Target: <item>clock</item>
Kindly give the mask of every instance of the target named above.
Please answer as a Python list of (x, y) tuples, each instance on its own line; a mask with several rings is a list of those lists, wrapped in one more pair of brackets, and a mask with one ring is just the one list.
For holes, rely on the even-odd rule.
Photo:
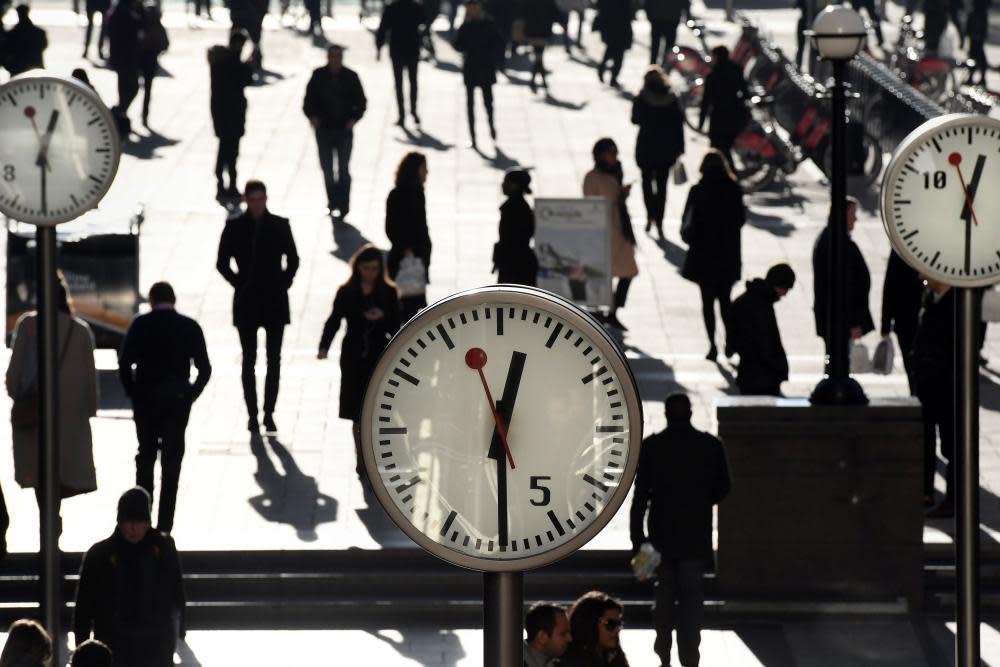
[(94, 91), (76, 80), (32, 72), (14, 78), (0, 86), (0, 211), (12, 219), (41, 226), (51, 226), (74, 219), (97, 205), (109, 188), (117, 172), (121, 151), (120, 141), (113, 117)]
[(641, 405), (635, 382), (622, 352), (599, 323), (573, 304), (544, 290), (503, 284), (458, 293), (425, 309), (400, 330), (381, 356), (366, 391), (361, 421), (363, 461), (375, 494), (394, 522), (422, 548), (455, 565), (488, 572), (510, 572), (536, 568), (568, 555), (594, 537), (614, 515), (630, 489), (637, 466), (642, 433)]
[(974, 114), (951, 114), (928, 121), (908, 135), (896, 150), (889, 164), (881, 188), (881, 206), (883, 221), (892, 245), (901, 258), (922, 275), (956, 287), (977, 287), (1000, 281), (1000, 128), (1000, 120)]

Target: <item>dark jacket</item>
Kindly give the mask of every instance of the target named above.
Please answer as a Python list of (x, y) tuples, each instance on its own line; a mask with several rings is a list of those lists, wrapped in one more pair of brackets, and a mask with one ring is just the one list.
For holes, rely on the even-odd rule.
[(334, 74), (328, 66), (315, 69), (307, 85), (303, 106), (303, 111), (308, 118), (319, 118), (318, 127), (325, 129), (344, 129), (350, 121), (357, 122), (365, 113), (367, 102), (359, 77), (353, 70), (343, 67), (338, 74)]
[[(300, 263), (288, 219), (266, 212), (259, 221), (254, 221), (248, 211), (238, 217), (226, 221), (219, 245), (216, 269), (234, 287), (233, 312), (233, 324), (237, 327), (286, 325), (290, 323), (289, 303), (287, 294)], [(231, 260), (235, 260), (237, 270), (232, 271)], [(286, 267), (281, 264), (284, 256)]]
[(387, 270), (391, 278), (395, 278), (406, 249), (423, 260), (425, 268), (429, 270), (432, 246), (427, 224), (424, 194), (422, 187), (412, 186), (399, 186), (390, 191), (386, 203), (385, 232), (391, 243), (387, 259)]
[[(323, 350), (328, 350), (340, 326), (342, 320), (346, 322), (346, 330), (341, 347), (340, 362), (341, 376), (339, 417), (354, 421), (360, 419), (365, 390), (379, 357), (400, 327), (400, 314), (399, 301), (395, 290), (385, 284), (377, 284), (371, 295), (364, 295), (358, 285), (350, 283), (338, 288), (333, 305), (333, 309), (324, 326), (319, 347)], [(384, 314), (381, 319), (370, 321), (363, 315), (372, 308), (380, 308)]]
[(708, 137), (713, 141), (731, 142), (742, 131), (751, 117), (747, 104), (749, 93), (746, 81), (740, 68), (730, 60), (715, 66), (706, 78), (700, 111), (699, 127), (703, 125), (705, 118), (709, 119)]
[(107, 31), (109, 47), (109, 64), (112, 69), (121, 72), (139, 68), (139, 33), (142, 27), (142, 16), (131, 0), (116, 2), (109, 11), (107, 18), (108, 24)]
[(682, 277), (701, 285), (718, 285), (729, 286), (738, 281), (741, 275), (741, 228), (747, 219), (740, 185), (727, 177), (712, 178), (703, 178), (690, 189), (685, 207), (681, 232), (682, 240), (689, 246), (682, 269)]
[(221, 138), (240, 137), (244, 135), (247, 102), (244, 89), (252, 83), (253, 71), (252, 64), (241, 61), (238, 55), (229, 46), (218, 45), (210, 48), (208, 52), (211, 91), (210, 106), (214, 129), (216, 136)]
[(512, 195), (500, 206), (499, 239), (494, 248), (493, 261), (498, 273), (498, 282), (534, 286), (536, 282), (538, 266), (537, 258), (530, 245), (535, 229), (534, 213), (522, 195)]
[[(846, 279), (847, 303), (846, 324), (848, 328), (860, 327), (863, 335), (875, 329), (869, 307), (870, 275), (860, 249), (849, 237), (845, 248), (846, 262)], [(818, 237), (814, 247), (812, 259), (814, 282), (814, 314), (817, 335), (825, 340), (829, 334), (828, 319), (830, 315), (829, 291), (830, 287), (831, 266), (830, 233), (829, 227), (825, 227)]]
[(78, 644), (91, 636), (107, 644), (115, 654), (116, 664), (137, 665), (126, 656), (142, 656), (142, 666), (171, 664), (176, 637), (175, 616), (180, 615), (182, 628), (185, 603), (180, 560), (174, 542), (170, 537), (151, 529), (137, 545), (129, 544), (116, 529), (112, 536), (93, 545), (85, 554), (80, 571), (73, 622), (75, 637)]
[(714, 436), (697, 430), (689, 423), (669, 424), (667, 429), (643, 439), (631, 510), (630, 531), (633, 550), (638, 551), (646, 536), (644, 521), (648, 510), (648, 539), (665, 559), (697, 559), (712, 560), (712, 508), (728, 494), (731, 484), (727, 461), (722, 443)]
[(668, 21), (675, 24), (679, 23), (682, 13), (689, 12), (690, 0), (645, 0), (644, 9), (647, 18), (651, 21)]
[(602, 656), (593, 651), (587, 651), (580, 647), (571, 643), (565, 654), (560, 658), (558, 663), (559, 667), (628, 667), (629, 664), (623, 651), (618, 650), (613, 655), (606, 657)]
[(895, 251), (890, 251), (882, 292), (881, 335), (887, 335), (892, 331), (896, 332), (901, 348), (901, 354), (908, 355), (912, 352), (912, 341), (916, 332), (924, 285), (917, 272), (903, 261)]
[(481, 19), (473, 21), (465, 20), (459, 28), (453, 41), (454, 48), (463, 54), (463, 77), (465, 85), (469, 87), (484, 86), (492, 86), (496, 81), (496, 71), (503, 57), (504, 42), (492, 18), (485, 16)]
[(597, 0), (597, 15), (594, 20), (593, 31), (599, 31), (603, 42), (610, 50), (626, 50), (631, 47), (633, 38), (632, 23), (634, 12), (631, 0)]
[(536, 41), (540, 45), (544, 45), (551, 37), (553, 33), (553, 24), (559, 22), (563, 16), (554, 0), (532, 0), (529, 10), (524, 13), (524, 27), (525, 35), (529, 40)]
[(737, 384), (743, 394), (777, 394), (782, 382), (788, 379), (788, 361), (781, 339), (774, 310), (774, 304), (778, 298), (773, 287), (764, 280), (757, 278), (746, 283), (746, 291), (733, 302), (730, 317), (732, 331), (728, 335), (728, 339), (740, 356)]
[(0, 35), (2, 42), (3, 65), (8, 71), (12, 77), (34, 68), (44, 68), (43, 59), (43, 53), (47, 46), (47, 39), (46, 32), (34, 24), (30, 18), (19, 22), (5, 34)]
[(632, 123), (639, 126), (635, 152), (636, 162), (640, 169), (669, 168), (685, 150), (684, 127), (684, 118), (678, 99), (668, 87), (664, 86), (647, 87), (642, 89), (633, 102), (631, 117)]
[[(163, 308), (135, 317), (127, 330), (119, 355), (119, 376), (126, 394), (136, 402), (172, 400), (195, 401), (201, 394), (211, 375), (211, 367), (202, 330), (196, 321), (177, 312), (171, 308)], [(192, 362), (198, 371), (194, 384), (189, 381)]]
[(423, 6), (413, 0), (396, 0), (384, 8), (380, 24), (376, 33), (376, 48), (381, 49), (388, 40), (390, 57), (393, 61), (416, 62), (419, 58), (422, 34), (428, 23)]
[(913, 343), (912, 356), (918, 395), (932, 394), (942, 390), (950, 392), (954, 381), (955, 357), (955, 327), (956, 309), (955, 288), (950, 288), (941, 297), (936, 299), (933, 290), (925, 289), (922, 296), (917, 329)]

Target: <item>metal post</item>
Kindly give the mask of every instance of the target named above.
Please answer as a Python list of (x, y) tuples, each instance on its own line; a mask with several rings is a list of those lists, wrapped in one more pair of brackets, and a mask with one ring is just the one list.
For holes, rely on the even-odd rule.
[(979, 581), (979, 461), (978, 438), (979, 434), (978, 411), (979, 407), (978, 384), (978, 334), (981, 321), (981, 302), (976, 298), (975, 289), (958, 289), (956, 390), (957, 416), (956, 424), (957, 440), (954, 483), (958, 496), (955, 523), (956, 543), (957, 599), (956, 666), (961, 667), (980, 667)]
[(484, 577), (484, 667), (523, 667), (522, 649), (523, 637), (523, 572), (505, 572), (499, 573), (485, 572)]
[(61, 665), (62, 636), (60, 619), (61, 605), (60, 593), (61, 575), (59, 541), (59, 507), (61, 491), (60, 487), (57, 414), (58, 396), (57, 340), (58, 334), (56, 295), (56, 231), (54, 227), (38, 226), (36, 234), (37, 268), (38, 379), (39, 403), (39, 482), (41, 486), (42, 505), (40, 509), (40, 537), (42, 597), (41, 604), (45, 626), (53, 640), (53, 665)]

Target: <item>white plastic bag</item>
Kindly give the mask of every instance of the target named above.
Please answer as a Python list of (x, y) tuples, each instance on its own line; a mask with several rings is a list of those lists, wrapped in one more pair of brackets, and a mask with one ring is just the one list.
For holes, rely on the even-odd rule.
[(395, 280), (399, 296), (404, 297), (421, 295), (425, 293), (427, 284), (426, 271), (422, 259), (417, 256), (413, 255), (402, 258)]
[(867, 346), (859, 340), (852, 340), (850, 347), (850, 352), (849, 356), (850, 364), (850, 372), (853, 374), (872, 372), (872, 363)]
[(872, 357), (872, 371), (877, 374), (887, 375), (892, 373), (894, 363), (895, 347), (890, 336), (885, 336), (880, 341), (876, 347)]
[(662, 559), (661, 555), (650, 542), (644, 542), (637, 553), (630, 561), (633, 572), (639, 582), (646, 581), (653, 577)]
[(984, 291), (982, 303), (982, 314), (981, 319), (985, 322), (995, 322), (1000, 321), (1000, 292), (995, 287)]

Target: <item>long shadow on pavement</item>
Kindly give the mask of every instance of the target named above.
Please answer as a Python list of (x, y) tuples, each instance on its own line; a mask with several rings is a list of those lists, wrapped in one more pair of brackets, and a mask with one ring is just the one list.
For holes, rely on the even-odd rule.
[(371, 490), (369, 485), (364, 484), (366, 507), (357, 509), (356, 513), (374, 540), (384, 549), (391, 548), (400, 549), (417, 548), (411, 539), (403, 533), (389, 517)]
[(666, 238), (656, 240), (657, 245), (663, 250), (665, 259), (678, 269), (682, 269), (686, 254), (685, 249)]
[(202, 667), (202, 664), (184, 640), (179, 640), (176, 649), (176, 654), (180, 659), (179, 667)]
[(416, 132), (411, 131), (408, 127), (401, 128), (405, 135), (405, 140), (397, 137), (397, 141), (417, 146), (426, 149), (443, 152), (447, 151), (454, 147), (454, 144), (447, 143), (428, 133), (421, 129)]
[(139, 159), (151, 159), (160, 157), (157, 153), (158, 149), (168, 148), (178, 144), (180, 140), (170, 138), (160, 134), (150, 129), (148, 135), (138, 135), (138, 139), (134, 141), (124, 142), (122, 148), (123, 152)]
[(330, 252), (336, 257), (346, 263), (360, 247), (371, 242), (363, 234), (362, 232), (348, 222), (343, 221), (333, 224), (333, 238), (336, 248)]
[(789, 237), (796, 228), (795, 225), (788, 223), (783, 217), (774, 215), (764, 214), (751, 210), (748, 211), (747, 222), (750, 226), (770, 233), (775, 236), (785, 238)]
[(641, 349), (629, 344), (625, 343), (623, 335), (615, 329), (609, 329), (609, 334), (617, 341), (624, 351), (636, 354), (628, 359), (629, 366), (637, 383), (641, 400), (661, 401), (672, 393), (689, 391), (686, 387), (677, 381), (672, 367), (660, 359), (649, 355)]
[(398, 641), (388, 636), (381, 631), (369, 631), (372, 636), (393, 647), (401, 656), (410, 660), (417, 664), (421, 664), (432, 652), (435, 658), (440, 655), (442, 661), (435, 660), (433, 664), (445, 667), (455, 667), (466, 654), (459, 638), (452, 631), (442, 630), (438, 631), (439, 639), (432, 647), (428, 646), (427, 633), (418, 631), (413, 638), (408, 638), (405, 630), (398, 630), (403, 638)]

